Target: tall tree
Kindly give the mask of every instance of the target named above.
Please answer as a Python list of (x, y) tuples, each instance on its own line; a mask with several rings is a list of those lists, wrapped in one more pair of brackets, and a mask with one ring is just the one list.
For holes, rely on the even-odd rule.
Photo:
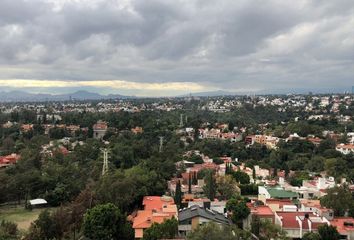
[(181, 184), (179, 179), (177, 183), (176, 182), (175, 196), (174, 200), (178, 207), (181, 207), (182, 199), (182, 197)]
[(192, 192), (192, 182), (191, 173), (189, 173), (188, 184), (188, 193), (191, 194)]
[(214, 201), (216, 193), (216, 189), (217, 185), (216, 186), (216, 181), (212, 172), (209, 172), (205, 178), (205, 186), (203, 187), (204, 193), (211, 201)]

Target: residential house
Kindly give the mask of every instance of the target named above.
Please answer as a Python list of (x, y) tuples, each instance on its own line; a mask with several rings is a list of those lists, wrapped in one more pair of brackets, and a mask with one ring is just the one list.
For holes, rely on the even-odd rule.
[(257, 206), (255, 203), (251, 203), (247, 205), (249, 206), (250, 212), (249, 216), (245, 219), (243, 221), (243, 225), (244, 229), (250, 229), (251, 227), (252, 220), (254, 217), (258, 217), (260, 220), (261, 221), (269, 221), (274, 224), (275, 219), (275, 215), (271, 208), (269, 206), (261, 205)]
[(265, 145), (266, 147), (272, 149), (274, 149), (278, 146), (276, 146), (279, 141), (279, 139), (280, 138), (271, 136), (263, 135), (255, 135), (255, 142), (261, 144), (261, 145)]
[(350, 217), (336, 217), (330, 221), (330, 225), (334, 226), (338, 229), (337, 230), (341, 236), (341, 239), (354, 240), (354, 219)]
[(334, 215), (333, 210), (321, 206), (320, 201), (321, 200), (314, 200), (304, 199), (300, 199), (300, 210), (306, 212), (311, 212), (317, 216), (324, 217), (328, 220), (332, 220)]
[(286, 212), (282, 211), (275, 213), (275, 224), (279, 225), (283, 231), (287, 232), (287, 237), (295, 239), (303, 238), (301, 237), (308, 232), (317, 232), (320, 225), (328, 224), (328, 221), (324, 218), (319, 217), (310, 212)]
[(25, 133), (30, 131), (33, 130), (33, 124), (22, 124), (20, 128), (21, 132), (24, 132)]
[(21, 156), (15, 153), (12, 153), (12, 154), (5, 156), (0, 156), (0, 168), (2, 167), (6, 167), (11, 165), (16, 164), (16, 163), (20, 158)]
[(185, 236), (191, 231), (196, 229), (199, 226), (209, 222), (213, 222), (217, 224), (226, 225), (230, 225), (231, 221), (223, 214), (216, 211), (201, 207), (197, 205), (193, 205), (193, 206), (179, 210), (178, 217), (179, 223), (178, 230), (180, 235)]
[(189, 201), (188, 202), (188, 207), (191, 207), (195, 205), (212, 210), (222, 214), (225, 214), (226, 212), (226, 201), (220, 201), (216, 199), (213, 201), (208, 200), (210, 199), (204, 198), (196, 198)]
[(97, 139), (102, 139), (105, 135), (107, 131), (108, 127), (107, 123), (103, 121), (98, 121), (97, 123), (93, 125), (93, 137)]
[(136, 126), (136, 127), (131, 129), (131, 132), (135, 134), (139, 134), (143, 133), (143, 128), (141, 127)]
[(298, 199), (298, 194), (294, 192), (285, 190), (281, 187), (279, 186), (275, 187), (263, 186), (258, 186), (258, 200), (265, 202), (266, 202), (267, 199), (289, 199), (291, 200)]
[(163, 223), (165, 220), (175, 218), (177, 219), (178, 215), (177, 211), (177, 207), (174, 203), (173, 198), (166, 196), (145, 196), (143, 200), (143, 210), (139, 210), (136, 215), (133, 219), (133, 228), (135, 232), (135, 239), (139, 239), (143, 238), (144, 230), (150, 227), (154, 223)]
[(354, 153), (354, 144), (345, 144), (341, 143), (343, 144), (339, 144), (336, 146), (336, 150), (342, 153), (343, 154), (348, 155), (346, 154)]

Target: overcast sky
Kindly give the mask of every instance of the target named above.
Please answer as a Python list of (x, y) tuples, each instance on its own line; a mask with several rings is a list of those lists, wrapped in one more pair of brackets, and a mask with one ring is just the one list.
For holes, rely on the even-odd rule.
[(168, 0), (0, 0), (0, 89), (5, 90), (15, 89), (47, 93), (62, 93), (80, 89), (90, 90), (106, 94), (111, 93), (131, 94), (149, 96), (176, 95), (184, 93), (217, 90), (225, 90), (235, 92), (248, 92), (272, 89), (288, 89), (307, 88), (311, 89), (332, 88), (350, 88), (354, 83), (354, 0)]

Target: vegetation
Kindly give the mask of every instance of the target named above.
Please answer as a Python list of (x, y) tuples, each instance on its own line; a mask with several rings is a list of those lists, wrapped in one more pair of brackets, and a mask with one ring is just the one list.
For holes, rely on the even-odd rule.
[(176, 235), (177, 237), (178, 229), (178, 221), (174, 218), (166, 220), (164, 222), (160, 224), (156, 223), (152, 224), (153, 225), (144, 232), (143, 240), (150, 240), (169, 239), (173, 239)]
[(133, 234), (131, 226), (126, 221), (126, 216), (123, 215), (117, 207), (112, 204), (107, 204), (103, 205), (98, 205), (91, 209), (87, 211), (84, 217), (83, 228), (83, 232), (85, 236), (91, 239), (96, 239), (109, 240), (113, 239), (120, 240), (127, 240), (133, 238)]
[(244, 239), (249, 239), (250, 235), (250, 234), (235, 227), (225, 226), (218, 225), (214, 223), (208, 223), (198, 227), (197, 229), (193, 231), (187, 236), (187, 240), (206, 240), (204, 239), (213, 240), (225, 240)]

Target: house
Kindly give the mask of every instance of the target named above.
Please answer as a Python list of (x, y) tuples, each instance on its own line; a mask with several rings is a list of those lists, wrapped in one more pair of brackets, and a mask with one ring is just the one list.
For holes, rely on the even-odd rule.
[(248, 145), (253, 145), (255, 142), (255, 135), (248, 135), (250, 136), (246, 136), (245, 139), (245, 143)]
[(285, 190), (281, 187), (277, 186), (278, 187), (259, 186), (258, 187), (258, 200), (265, 202), (266, 202), (266, 199), (271, 199), (269, 198), (276, 199), (289, 199), (291, 200), (298, 199), (298, 194), (294, 192)]
[(195, 229), (199, 226), (209, 222), (213, 222), (217, 224), (226, 225), (230, 225), (231, 221), (223, 214), (216, 211), (205, 208), (197, 205), (193, 205), (193, 206), (186, 208), (180, 210), (178, 214), (179, 225), (178, 228), (179, 233), (181, 236), (185, 236), (191, 231)]
[(188, 207), (191, 207), (195, 205), (212, 210), (222, 214), (225, 214), (226, 212), (226, 201), (219, 201), (216, 199), (213, 201), (208, 200), (210, 199), (204, 198), (199, 198), (194, 199), (190, 200), (192, 201), (188, 201)]
[(267, 206), (274, 212), (279, 211), (284, 211), (287, 207), (288, 206), (293, 206), (294, 204), (292, 200), (288, 199), (266, 199), (265, 204)]
[(66, 130), (73, 136), (75, 136), (76, 132), (80, 131), (80, 126), (78, 125), (68, 125), (67, 127), (66, 125)]
[(336, 185), (335, 181), (333, 177), (323, 178), (324, 177), (320, 177), (312, 180), (303, 180), (302, 185), (302, 186), (299, 190), (300, 197), (302, 198), (306, 198), (321, 197), (325, 195), (326, 195), (326, 189), (332, 188), (336, 186)]
[(343, 144), (339, 144), (336, 146), (336, 150), (342, 153), (343, 154), (348, 155), (346, 154), (354, 153), (354, 144), (345, 144), (341, 143)]
[(300, 202), (300, 210), (302, 211), (311, 212), (316, 215), (321, 217), (325, 217), (328, 220), (332, 220), (334, 215), (333, 210), (321, 206), (320, 201), (321, 200), (313, 200), (305, 199), (301, 199)]
[(319, 217), (310, 212), (288, 212), (280, 211), (275, 213), (275, 224), (280, 226), (282, 230), (286, 232), (288, 237), (296, 239), (302, 238), (305, 233), (310, 232), (317, 232), (319, 226), (326, 224), (329, 222), (324, 218)]
[(93, 137), (97, 139), (102, 139), (105, 135), (107, 131), (108, 127), (107, 123), (103, 121), (98, 121), (97, 123), (93, 125)]
[(308, 137), (307, 140), (308, 141), (315, 145), (316, 146), (317, 146), (321, 143), (322, 139), (317, 137)]
[(0, 156), (0, 168), (2, 167), (6, 167), (11, 165), (16, 164), (16, 162), (20, 159), (20, 155), (16, 154), (17, 153), (12, 153), (12, 154), (5, 156)]
[(33, 130), (33, 124), (22, 124), (20, 128), (22, 133), (23, 131), (25, 133), (30, 131)]
[(139, 134), (143, 133), (143, 128), (141, 127), (136, 126), (136, 127), (131, 129), (131, 132), (135, 134)]
[(251, 204), (247, 204), (250, 210), (250, 213), (247, 218), (243, 220), (243, 227), (246, 229), (250, 229), (251, 227), (252, 220), (255, 216), (259, 218), (261, 222), (262, 221), (266, 221), (267, 220), (274, 224), (275, 219), (275, 215), (271, 208), (268, 206), (262, 205), (258, 206), (254, 203), (249, 203)]
[(133, 228), (135, 232), (135, 239), (139, 239), (143, 238), (143, 234), (145, 229), (149, 228), (153, 223), (161, 223), (168, 219), (178, 218), (177, 207), (174, 203), (173, 198), (166, 196), (145, 196), (143, 200), (143, 210), (139, 210), (136, 215), (133, 219)]
[(280, 138), (271, 136), (263, 135), (255, 135), (254, 138), (254, 142), (258, 143), (265, 146), (270, 149), (274, 149), (278, 147), (276, 146), (279, 141), (279, 139)]
[(338, 229), (337, 230), (341, 236), (341, 239), (353, 240), (354, 238), (354, 219), (350, 217), (336, 217), (330, 221), (330, 225), (334, 226)]

